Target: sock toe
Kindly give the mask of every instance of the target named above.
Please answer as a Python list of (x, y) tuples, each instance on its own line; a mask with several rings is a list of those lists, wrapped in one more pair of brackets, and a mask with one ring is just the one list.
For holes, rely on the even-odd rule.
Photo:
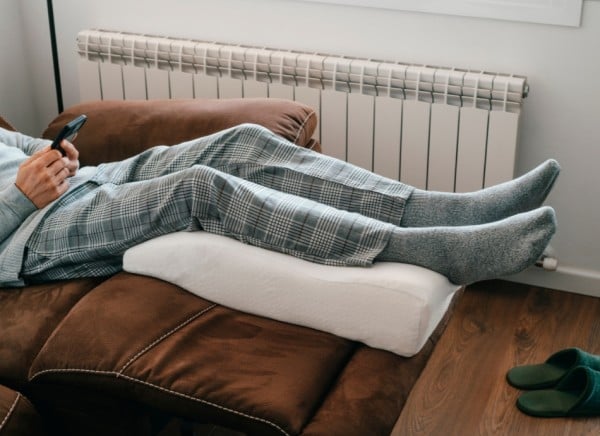
[(467, 284), (479, 281), (497, 278), (518, 273), (533, 265), (540, 257), (550, 241), (556, 230), (556, 218), (554, 210), (550, 207), (542, 207), (531, 211), (522, 213), (497, 222), (472, 227), (471, 234), (465, 234), (466, 239), (463, 256), (472, 256), (468, 263), (463, 261), (448, 269), (448, 277), (453, 283)]
[(404, 262), (419, 265), (441, 273), (457, 284), (467, 284), (479, 281), (497, 278), (517, 273), (534, 264), (547, 246), (556, 229), (556, 217), (553, 208), (545, 206), (490, 223), (470, 226), (448, 227), (395, 228), (387, 245), (377, 258), (381, 260)]

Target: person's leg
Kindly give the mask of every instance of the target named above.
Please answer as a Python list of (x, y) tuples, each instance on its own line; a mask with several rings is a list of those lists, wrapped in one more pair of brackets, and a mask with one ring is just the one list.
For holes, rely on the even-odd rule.
[(548, 160), (522, 176), (513, 180), (475, 192), (465, 193), (450, 193), (419, 190), (414, 190), (405, 207), (401, 225), (407, 227), (460, 226), (489, 223), (540, 207), (549, 193), (560, 171), (560, 165), (554, 160)]
[(383, 260), (415, 264), (434, 270), (448, 277), (453, 283), (464, 284), (499, 277), (519, 272), (531, 265), (542, 255), (556, 229), (556, 220), (553, 208), (546, 206), (526, 212), (495, 222), (473, 226), (405, 228), (397, 227), (393, 230), (389, 243), (377, 258)]
[(99, 167), (99, 174), (93, 178), (100, 184), (107, 183), (120, 184), (151, 179), (180, 171), (196, 165), (204, 165), (272, 189), (310, 199), (335, 208), (357, 213), (382, 221), (399, 225), (404, 205), (413, 188), (407, 185), (378, 175), (340, 160), (295, 145), (265, 128), (254, 124), (243, 124), (214, 134), (169, 147), (163, 146), (154, 147), (124, 161), (104, 164)]
[(185, 230), (203, 230), (213, 233), (230, 236), (253, 245), (293, 255), (307, 260), (330, 265), (369, 265), (387, 243), (393, 226), (358, 214), (338, 210), (307, 199), (282, 193), (203, 166), (195, 166), (184, 171), (142, 182), (120, 185), (107, 184), (99, 186), (88, 184), (89, 191), (73, 202), (67, 199), (48, 215), (28, 242), (23, 274), (31, 282), (87, 276), (99, 276), (112, 274), (120, 270), (123, 253), (132, 246), (167, 233)]
[(197, 164), (209, 166), (218, 170), (282, 192), (310, 199), (338, 209), (354, 212), (382, 221), (406, 227), (422, 227), (471, 225), (495, 221), (522, 212), (537, 208), (542, 204), (559, 172), (559, 165), (551, 159), (519, 179), (473, 193), (461, 194), (421, 191), (405, 184), (376, 174), (343, 161), (294, 145), (263, 127), (251, 124), (244, 124), (218, 133), (170, 147), (156, 147), (123, 162), (101, 166), (100, 181), (119, 184), (137, 180), (145, 180), (185, 169)]
[(383, 177), (349, 163), (298, 147), (266, 129), (256, 125), (240, 125), (222, 137), (216, 138), (202, 150), (201, 163), (264, 186), (317, 201), (339, 209), (355, 212), (383, 221), (407, 227), (458, 226), (481, 224), (495, 221), (540, 207), (550, 191), (560, 171), (557, 161), (549, 160), (528, 173), (514, 180), (472, 193), (445, 193), (419, 190), (400, 182)]
[(383, 177), (349, 163), (301, 148), (288, 142), (264, 128), (254, 125), (241, 125), (228, 135), (225, 147), (220, 139), (214, 141), (203, 150), (202, 163), (225, 172), (280, 191), (312, 199), (339, 209), (355, 212), (386, 222), (407, 227), (458, 226), (481, 224), (495, 221), (540, 207), (550, 191), (560, 171), (557, 161), (549, 160), (528, 173), (514, 180), (472, 193), (450, 193), (423, 191), (400, 182)]
[(98, 275), (108, 275), (120, 271), (123, 252), (134, 245), (169, 232), (202, 229), (209, 232), (233, 237), (252, 245), (289, 254), (307, 260), (328, 265), (351, 266), (368, 266), (374, 259), (416, 264), (436, 271), (459, 283), (468, 283), (516, 272), (534, 262), (541, 254), (555, 230), (554, 212), (548, 207), (489, 225), (455, 228), (401, 228), (354, 213), (336, 209), (304, 198), (279, 192), (206, 167), (197, 166), (177, 173), (145, 182), (121, 186), (103, 185), (72, 202), (66, 201), (44, 221), (28, 243), (23, 275), (30, 282)]

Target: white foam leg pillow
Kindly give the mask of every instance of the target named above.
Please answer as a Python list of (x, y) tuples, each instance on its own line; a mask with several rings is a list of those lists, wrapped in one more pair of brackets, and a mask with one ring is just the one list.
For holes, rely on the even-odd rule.
[(414, 265), (384, 262), (376, 263), (371, 267), (335, 267), (316, 264), (287, 255), (244, 244), (234, 239), (199, 231), (173, 233), (146, 242), (128, 250), (124, 257), (124, 271), (155, 277), (175, 284), (198, 296), (230, 308), (324, 331), (404, 356), (412, 356), (420, 350), (444, 315), (454, 294), (460, 288), (438, 273)]

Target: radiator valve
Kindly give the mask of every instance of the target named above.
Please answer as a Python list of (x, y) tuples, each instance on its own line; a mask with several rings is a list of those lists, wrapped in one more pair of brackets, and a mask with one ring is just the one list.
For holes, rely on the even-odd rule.
[(549, 245), (544, 251), (541, 257), (536, 261), (535, 265), (544, 269), (548, 271), (555, 271), (558, 266), (558, 260), (555, 253), (554, 249)]

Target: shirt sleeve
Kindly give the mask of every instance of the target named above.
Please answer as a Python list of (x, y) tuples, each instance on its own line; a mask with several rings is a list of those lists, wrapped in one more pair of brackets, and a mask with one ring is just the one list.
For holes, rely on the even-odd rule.
[(5, 189), (0, 192), (0, 221), (2, 224), (0, 227), (0, 243), (7, 238), (19, 227), (30, 214), (37, 210), (36, 206), (12, 183)]
[(16, 132), (0, 128), (0, 142), (10, 146), (16, 147), (22, 150), (26, 154), (30, 156), (37, 151), (50, 144), (50, 140), (35, 138)]

